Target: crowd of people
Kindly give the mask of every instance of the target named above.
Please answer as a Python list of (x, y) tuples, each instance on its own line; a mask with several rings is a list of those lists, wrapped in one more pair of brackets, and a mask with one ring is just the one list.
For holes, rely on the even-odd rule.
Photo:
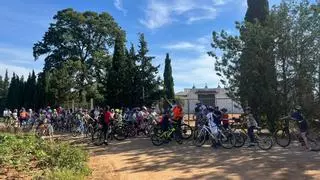
[[(172, 124), (180, 125), (182, 123), (184, 115), (183, 109), (180, 103), (173, 101), (163, 112), (161, 116), (155, 109), (154, 107), (148, 108), (144, 106), (130, 109), (113, 109), (108, 106), (101, 108), (97, 107), (91, 110), (81, 108), (73, 110), (60, 107), (54, 108), (48, 107), (35, 111), (31, 109), (26, 110), (25, 108), (11, 110), (7, 109), (4, 110), (3, 115), (7, 124), (16, 127), (35, 126), (35, 129), (39, 128), (41, 125), (46, 124), (50, 132), (53, 133), (54, 129), (64, 126), (63, 128), (67, 128), (71, 129), (74, 124), (80, 129), (82, 135), (86, 130), (87, 125), (91, 123), (97, 123), (101, 124), (104, 132), (104, 140), (107, 145), (107, 136), (110, 124), (113, 122), (120, 122), (124, 121), (131, 122), (139, 127), (144, 125), (144, 122), (148, 119), (156, 120), (160, 124), (163, 131), (167, 131)], [(220, 125), (226, 129), (229, 128), (229, 124), (230, 120), (228, 116), (228, 110), (225, 108), (220, 109), (217, 107), (207, 106), (201, 103), (197, 103), (195, 110), (195, 127), (200, 127), (205, 122), (209, 127), (211, 132), (216, 133)], [(244, 109), (243, 119), (247, 125), (247, 132), (250, 142), (249, 147), (254, 146), (254, 129), (259, 127), (258, 124), (253, 115), (250, 106)], [(300, 129), (301, 135), (307, 147), (309, 149), (306, 134), (308, 128), (307, 122), (303, 117), (301, 113), (301, 107), (297, 106), (294, 113), (282, 119), (292, 119), (298, 122), (298, 126)]]
[[(218, 132), (218, 128), (220, 125), (226, 129), (229, 128), (230, 122), (236, 120), (228, 118), (228, 110), (225, 108), (220, 109), (217, 107), (207, 106), (200, 102), (196, 104), (195, 113), (196, 127), (200, 126), (204, 123), (207, 123), (209, 127), (211, 132), (216, 133)], [(292, 120), (297, 123), (298, 127), (300, 131), (300, 134), (304, 142), (306, 149), (311, 149), (308, 142), (306, 135), (308, 130), (308, 125), (306, 120), (302, 114), (302, 110), (301, 106), (296, 106), (291, 114), (285, 117), (281, 118), (281, 120)], [(243, 121), (247, 126), (247, 134), (249, 138), (249, 143), (248, 147), (251, 147), (255, 145), (254, 134), (254, 129), (258, 129), (260, 128), (254, 116), (250, 107), (246, 107), (242, 116)]]

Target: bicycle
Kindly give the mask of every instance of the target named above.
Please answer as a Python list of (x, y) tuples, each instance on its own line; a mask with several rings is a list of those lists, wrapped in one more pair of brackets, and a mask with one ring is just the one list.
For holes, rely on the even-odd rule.
[(234, 147), (235, 141), (235, 137), (233, 133), (229, 131), (225, 130), (220, 126), (217, 127), (217, 132), (216, 134), (212, 132), (211, 131), (208, 125), (204, 124), (203, 124), (201, 128), (197, 129), (194, 134), (194, 137), (193, 142), (197, 147), (201, 147), (206, 142), (207, 138), (207, 136), (209, 136), (214, 144), (219, 143), (220, 143), (223, 148), (230, 149)]
[[(289, 120), (285, 120), (284, 123), (281, 123), (281, 127), (276, 130), (273, 136), (274, 136), (275, 142), (280, 146), (284, 148), (289, 146), (291, 144), (292, 140), (296, 139), (300, 142), (302, 146), (305, 146), (305, 144), (300, 134), (301, 133), (294, 132), (295, 129), (298, 129), (293, 126), (290, 127), (290, 125)], [(306, 133), (307, 140), (310, 146), (312, 151), (320, 151), (320, 139), (317, 139), (320, 137), (312, 137), (315, 135), (309, 131), (309, 132)]]
[[(126, 135), (125, 130), (123, 127), (124, 126), (119, 126), (116, 124), (111, 123), (108, 129), (107, 135), (107, 139), (111, 140), (115, 139), (119, 141), (125, 140), (126, 139)], [(96, 129), (92, 135), (92, 140), (93, 144), (99, 146), (103, 144), (104, 138), (104, 132), (103, 125), (97, 122)]]
[(181, 135), (182, 134), (178, 135), (178, 128), (179, 128), (177, 123), (173, 123), (171, 127), (166, 131), (164, 131), (160, 128), (154, 129), (154, 133), (152, 133), (151, 138), (152, 144), (156, 146), (159, 146), (165, 143), (170, 141), (172, 136), (173, 136), (174, 140), (179, 144), (183, 144)]
[[(269, 135), (263, 137), (262, 128), (260, 127), (256, 127), (254, 130), (254, 143), (256, 143), (259, 148), (263, 150), (268, 150), (272, 148), (273, 144), (273, 140), (271, 136), (267, 136)], [(240, 133), (238, 130), (239, 135), (244, 139), (244, 141), (237, 139), (236, 142), (235, 147), (239, 147), (238, 148), (242, 147), (249, 138), (246, 128), (244, 127), (244, 123), (241, 123), (237, 125), (234, 125), (232, 122), (232, 126), (234, 127), (234, 130), (232, 131), (236, 132), (237, 129), (240, 129)], [(235, 120), (235, 123), (239, 123), (241, 121), (239, 120)]]

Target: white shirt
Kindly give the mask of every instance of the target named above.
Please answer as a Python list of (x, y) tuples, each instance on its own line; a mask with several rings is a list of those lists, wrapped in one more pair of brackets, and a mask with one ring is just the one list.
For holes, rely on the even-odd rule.
[(9, 110), (4, 110), (3, 113), (4, 118), (5, 117), (9, 117), (11, 113), (10, 112)]

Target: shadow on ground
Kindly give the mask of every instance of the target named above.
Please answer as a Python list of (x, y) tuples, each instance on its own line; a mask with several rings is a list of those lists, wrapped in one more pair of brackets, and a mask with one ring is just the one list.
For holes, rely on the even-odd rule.
[[(276, 146), (268, 151), (263, 151), (256, 148), (222, 149), (224, 148), (213, 149), (208, 145), (199, 148), (194, 146), (189, 142), (179, 145), (174, 142), (158, 147), (152, 145), (150, 139), (146, 138), (138, 138), (128, 139), (124, 141), (113, 141), (107, 146), (96, 147), (92, 145), (88, 139), (80, 138), (74, 138), (67, 135), (59, 136), (59, 139), (70, 141), (73, 144), (82, 146), (90, 152), (91, 158), (98, 162), (94, 165), (93, 176), (103, 172), (104, 170), (98, 168), (105, 168), (104, 163), (110, 163), (112, 167), (112, 173), (117, 174), (113, 179), (132, 179), (133, 176), (137, 179), (191, 179), (287, 179), (320, 179), (320, 152), (306, 152), (300, 148), (295, 144), (288, 148), (281, 148)], [(111, 173), (110, 169), (107, 173)]]

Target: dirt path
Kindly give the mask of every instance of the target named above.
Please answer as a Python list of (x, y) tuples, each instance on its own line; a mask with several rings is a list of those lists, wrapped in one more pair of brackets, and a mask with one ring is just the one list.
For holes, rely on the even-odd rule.
[(222, 148), (214, 149), (207, 145), (201, 148), (194, 147), (190, 141), (180, 146), (174, 142), (160, 147), (155, 147), (148, 138), (137, 138), (125, 140), (121, 142), (115, 141), (111, 142), (109, 146), (95, 147), (85, 143), (85, 147), (90, 151), (90, 160), (89, 164), (93, 171), (90, 179), (141, 180), (154, 179), (152, 180), (177, 179), (249, 179), (320, 179), (320, 152), (306, 152), (300, 148), (293, 145), (289, 149), (284, 149), (277, 146), (268, 151), (262, 151), (257, 148), (248, 149), (244, 148), (227, 150)]

